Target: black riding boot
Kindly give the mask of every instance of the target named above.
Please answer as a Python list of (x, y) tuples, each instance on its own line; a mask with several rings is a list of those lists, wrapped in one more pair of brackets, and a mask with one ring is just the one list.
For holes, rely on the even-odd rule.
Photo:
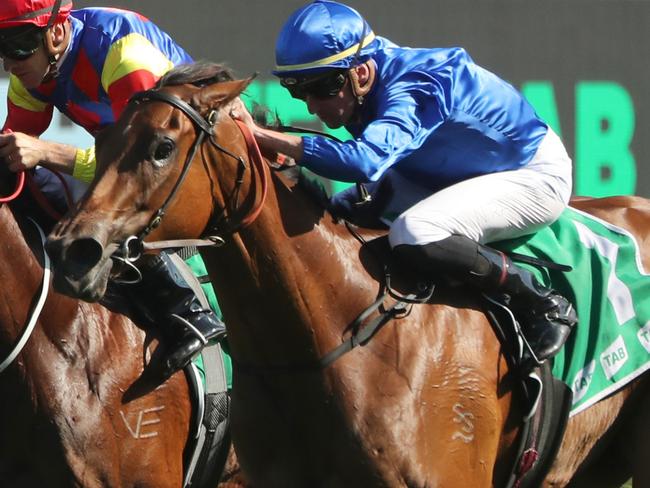
[(540, 284), (529, 270), (516, 266), (504, 253), (475, 242), (463, 236), (452, 236), (444, 240), (419, 246), (405, 245), (396, 246), (393, 251), (395, 257), (406, 265), (432, 276), (443, 274), (472, 285), (488, 293), (500, 292), (510, 296), (510, 305), (521, 322), (522, 330), (536, 357), (540, 362), (557, 354), (569, 336), (578, 319), (572, 304), (564, 297)]
[(199, 353), (209, 340), (225, 336), (226, 332), (225, 325), (211, 309), (203, 307), (195, 293), (180, 273), (168, 255), (162, 253), (156, 256), (146, 256), (139, 268), (143, 277), (141, 283), (137, 285), (140, 289), (139, 295), (146, 297), (145, 304), (150, 316), (164, 330), (165, 349), (166, 353), (163, 360), (162, 371), (164, 376), (168, 377), (185, 366)]

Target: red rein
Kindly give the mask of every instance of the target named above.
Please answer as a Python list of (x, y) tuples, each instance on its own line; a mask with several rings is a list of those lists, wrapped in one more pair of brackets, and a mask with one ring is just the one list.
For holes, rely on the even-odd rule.
[[(16, 188), (14, 192), (8, 196), (4, 197), (0, 197), (0, 203), (5, 203), (13, 201), (21, 194), (26, 181), (34, 198), (43, 210), (47, 214), (56, 221), (60, 219), (62, 215), (54, 209), (50, 203), (33, 181), (30, 173), (23, 171), (18, 172)], [(68, 204), (70, 207), (72, 204), (72, 198), (68, 187), (66, 183), (58, 172), (54, 171), (53, 172), (61, 182), (65, 191)], [(7, 129), (2, 133), (7, 134), (12, 133), (11, 129)]]
[[(23, 190), (25, 182), (25, 172), (21, 171), (18, 175), (16, 187), (15, 191), (10, 195), (6, 197), (0, 197), (0, 203), (6, 203), (11, 201), (17, 198)], [(2, 134), (8, 134), (12, 132), (11, 129), (6, 129)]]
[(256, 219), (262, 209), (267, 194), (269, 173), (269, 169), (264, 161), (257, 143), (250, 129), (244, 123), (239, 120), (235, 119), (235, 121), (239, 127), (243, 135), (247, 145), (251, 161), (253, 165), (259, 172), (261, 191), (261, 197), (258, 203), (242, 221), (240, 225), (242, 228), (247, 226)]
[(21, 171), (17, 176), (17, 181), (16, 188), (14, 192), (8, 196), (4, 197), (0, 197), (0, 203), (6, 203), (11, 201), (15, 199), (19, 196), (22, 191), (24, 187), (26, 177), (25, 176), (25, 172)]

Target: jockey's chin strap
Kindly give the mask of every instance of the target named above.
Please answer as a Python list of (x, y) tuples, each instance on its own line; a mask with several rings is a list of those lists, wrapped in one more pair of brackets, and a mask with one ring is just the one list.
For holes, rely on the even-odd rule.
[[(243, 172), (248, 167), (242, 156), (237, 156), (216, 142), (214, 128), (217, 118), (217, 111), (212, 110), (205, 119), (189, 104), (178, 97), (155, 90), (149, 90), (138, 93), (131, 98), (130, 103), (140, 103), (154, 101), (160, 101), (171, 105), (183, 112), (194, 124), (197, 130), (198, 134), (187, 156), (180, 174), (174, 186), (158, 211), (154, 214), (146, 227), (136, 236), (131, 236), (125, 240), (117, 254), (114, 258), (128, 265), (139, 258), (143, 251), (179, 247), (198, 246), (221, 246), (224, 242), (224, 238), (217, 234), (201, 239), (187, 239), (144, 242), (145, 238), (159, 225), (168, 208), (178, 192), (188, 173), (197, 151), (207, 137), (211, 144), (221, 152), (233, 158), (239, 162), (239, 174), (236, 182), (237, 186), (236, 195), (243, 182)], [(261, 199), (241, 221), (225, 231), (221, 232), (222, 235), (231, 234), (248, 225), (254, 221), (260, 213), (267, 194), (269, 170), (264, 161), (250, 129), (240, 121), (236, 121), (246, 141), (252, 163), (260, 173), (261, 187)]]

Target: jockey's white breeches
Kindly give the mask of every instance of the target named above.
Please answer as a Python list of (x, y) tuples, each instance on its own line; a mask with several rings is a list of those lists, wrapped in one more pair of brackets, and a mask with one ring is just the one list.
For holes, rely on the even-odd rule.
[[(554, 222), (567, 206), (572, 191), (572, 162), (558, 136), (550, 128), (530, 162), (519, 169), (480, 176), (457, 183), (433, 194), (394, 173), (384, 175), (391, 178), (396, 198), (388, 207), (401, 212), (390, 226), (389, 240), (392, 247), (402, 244), (420, 245), (441, 240), (453, 234), (463, 235), (482, 244), (529, 234)], [(409, 195), (405, 200), (398, 195)]]

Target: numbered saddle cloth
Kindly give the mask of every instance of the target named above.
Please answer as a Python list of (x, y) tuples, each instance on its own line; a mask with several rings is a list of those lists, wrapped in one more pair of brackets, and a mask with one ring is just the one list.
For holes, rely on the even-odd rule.
[(650, 278), (643, 268), (638, 244), (630, 232), (570, 207), (557, 222), (533, 235), (494, 244), (497, 248), (572, 266), (573, 270), (569, 272), (542, 269), (524, 264), (544, 283), (560, 292), (575, 304), (580, 322), (564, 347), (554, 359), (553, 374), (567, 384), (573, 391), (572, 416), (633, 380), (650, 367)]

